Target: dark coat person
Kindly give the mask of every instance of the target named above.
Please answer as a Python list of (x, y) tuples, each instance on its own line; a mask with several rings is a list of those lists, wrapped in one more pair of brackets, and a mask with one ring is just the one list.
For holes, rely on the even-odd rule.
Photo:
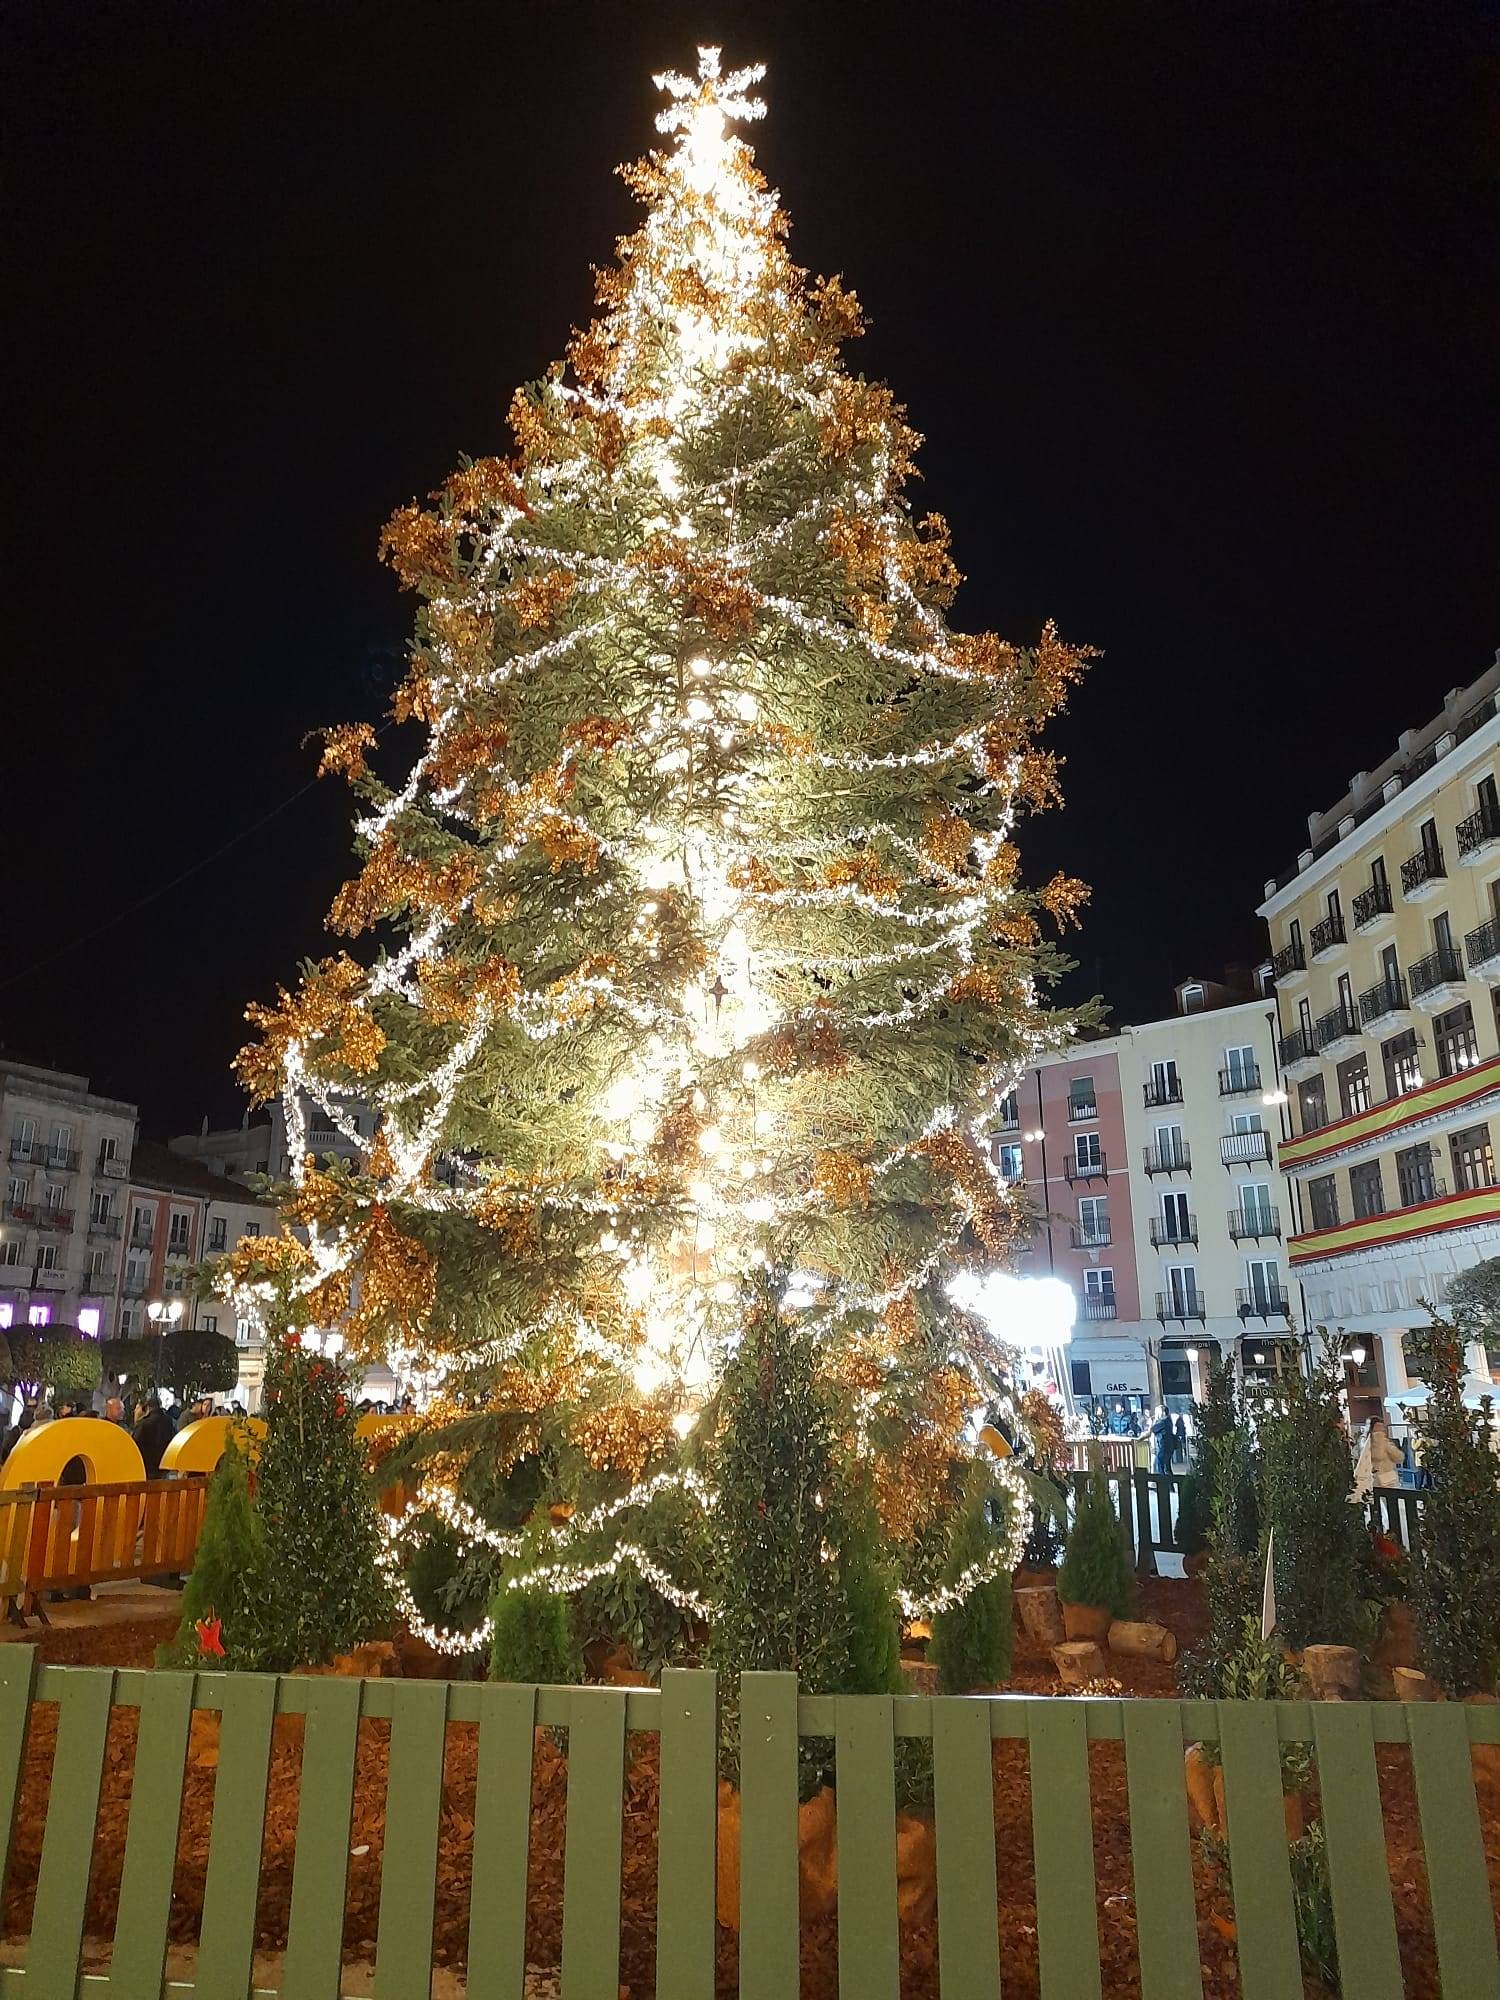
[(148, 1480), (155, 1480), (162, 1477), (161, 1468), (162, 1455), (175, 1434), (175, 1426), (171, 1417), (153, 1398), (146, 1408), (146, 1414), (138, 1421), (132, 1434), (143, 1459)]

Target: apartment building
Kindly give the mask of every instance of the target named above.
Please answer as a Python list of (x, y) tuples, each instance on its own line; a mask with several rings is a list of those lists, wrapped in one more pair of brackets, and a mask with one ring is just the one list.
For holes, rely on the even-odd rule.
[[(1341, 1328), (1363, 1359), (1351, 1376), (1355, 1414), (1366, 1416), (1412, 1383), (1405, 1342), (1457, 1271), (1500, 1253), (1500, 1181), (1494, 1153), (1500, 1134), (1500, 660), (1471, 686), (1452, 691), (1426, 727), (1407, 731), (1377, 770), (1358, 773), (1334, 806), (1309, 816), (1309, 841), (1288, 878), (1268, 882), (1261, 911), (1270, 931), (1279, 1021), (1278, 1054), (1290, 1098), (1291, 1130), (1279, 1160), (1294, 1184), (1298, 1224), (1286, 1247), (1313, 1322)], [(1500, 1350), (1470, 1357), (1476, 1371), (1500, 1379)]]
[(13, 1325), (71, 1323), (96, 1336), (112, 1330), (119, 1295), (125, 1187), (137, 1118), (135, 1105), (92, 1093), (87, 1077), (0, 1059), (0, 1135), (6, 1148), (6, 1197), (0, 1216), (0, 1330)]
[(1008, 1177), (1024, 1178), (1042, 1220), (1018, 1268), (1024, 1276), (1047, 1272), (1067, 1279), (1079, 1304), (1067, 1387), (1074, 1407), (1139, 1417), (1160, 1402), (1177, 1408), (1201, 1393), (1211, 1342), (1252, 1377), (1288, 1365), (1296, 1315), (1283, 1246), (1291, 1211), (1276, 1154), (1284, 1108), (1276, 1072), (1276, 1013), (1271, 998), (1242, 996), (1254, 985), (1193, 979), (1178, 986), (1174, 1015), (1075, 1045), (1035, 1066), (1004, 1110), (1008, 1127), (997, 1156)]
[(118, 1328), (124, 1338), (151, 1331), (153, 1308), (181, 1307), (175, 1323), (233, 1335), (241, 1352), (240, 1389), (250, 1408), (257, 1406), (261, 1378), (264, 1331), (257, 1320), (234, 1316), (224, 1301), (196, 1296), (191, 1283), (197, 1266), (227, 1253), (244, 1237), (275, 1234), (280, 1223), (274, 1206), (257, 1198), (242, 1185), (162, 1145), (138, 1141), (131, 1163), (126, 1198), (127, 1220)]
[[(285, 1179), (292, 1171), (284, 1106), (279, 1096), (252, 1114), (248, 1112), (238, 1127), (212, 1128), (205, 1117), (199, 1133), (174, 1137), (167, 1142), (172, 1152), (198, 1160), (223, 1176), (244, 1179), (259, 1173)], [(348, 1136), (331, 1123), (322, 1109), (304, 1097), (302, 1107), (309, 1149), (320, 1159), (331, 1156), (352, 1165), (358, 1164), (357, 1149)], [(365, 1105), (353, 1104), (349, 1114), (355, 1129), (366, 1138), (374, 1134), (375, 1113)]]

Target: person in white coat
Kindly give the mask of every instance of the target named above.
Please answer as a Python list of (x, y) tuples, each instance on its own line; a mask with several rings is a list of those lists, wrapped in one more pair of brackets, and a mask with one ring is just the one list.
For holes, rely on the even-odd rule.
[(1371, 1420), (1360, 1449), (1354, 1476), (1355, 1495), (1362, 1504), (1369, 1504), (1374, 1487), (1391, 1487), (1398, 1484), (1398, 1474), (1403, 1462), (1402, 1451), (1390, 1438), (1383, 1418), (1376, 1416)]

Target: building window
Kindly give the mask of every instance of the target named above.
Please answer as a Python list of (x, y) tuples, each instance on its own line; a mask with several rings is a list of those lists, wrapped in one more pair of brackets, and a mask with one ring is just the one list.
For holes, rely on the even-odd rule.
[(96, 1223), (107, 1223), (110, 1219), (110, 1196), (107, 1190), (93, 1193), (91, 1200), (91, 1218)]
[(1385, 1208), (1380, 1164), (1378, 1160), (1354, 1166), (1350, 1170), (1352, 1211), (1356, 1219), (1382, 1215)]
[(1203, 1011), (1205, 995), (1203, 986), (1199, 984), (1190, 984), (1182, 988), (1182, 1008), (1184, 1015)]
[(147, 1242), (151, 1240), (154, 1224), (154, 1209), (144, 1205), (137, 1205), (134, 1210), (132, 1233), (137, 1240)]
[(170, 1216), (168, 1249), (175, 1252), (186, 1252), (189, 1246), (191, 1231), (191, 1217), (187, 1212), (173, 1210)]
[(1353, 1116), (1368, 1110), (1372, 1102), (1367, 1059), (1361, 1054), (1337, 1065), (1337, 1078), (1340, 1101), (1344, 1117)]
[(28, 1309), (28, 1323), (33, 1326), (45, 1326), (50, 1324), (52, 1309), (48, 1304), (33, 1304)]
[(999, 1105), (999, 1121), (1002, 1129), (1015, 1129), (1019, 1126), (1018, 1095), (1017, 1090), (1012, 1090), (1001, 1099)]
[(1074, 1136), (1074, 1153), (1076, 1166), (1081, 1169), (1098, 1169), (1102, 1164), (1102, 1153), (1100, 1137), (1098, 1133), (1081, 1133)]
[(53, 1161), (66, 1162), (71, 1152), (72, 1129), (70, 1125), (58, 1123), (52, 1126), (49, 1152)]
[(58, 1253), (56, 1244), (42, 1243), (37, 1246), (35, 1267), (38, 1273), (54, 1271), (58, 1268)]
[(1450, 1141), (1455, 1190), (1475, 1190), (1495, 1185), (1494, 1159), (1487, 1123), (1452, 1134)]
[(1078, 1204), (1079, 1235), (1082, 1246), (1108, 1243), (1110, 1239), (1107, 1198), (1093, 1196), (1080, 1198)]
[(1402, 1208), (1416, 1208), (1417, 1202), (1430, 1202), (1438, 1190), (1438, 1177), (1432, 1166), (1432, 1146), (1408, 1146), (1405, 1151), (1396, 1153), (1396, 1187), (1402, 1199)]
[(7, 1201), (14, 1206), (26, 1206), (29, 1202), (30, 1180), (24, 1177), (11, 1177), (8, 1182)]
[[(1001, 1179), (1009, 1183), (1021, 1180), (1023, 1171), (1023, 1158), (1021, 1145), (1012, 1143), (1000, 1145), (998, 1149), (998, 1171)], [(259, 1230), (249, 1230), (246, 1234), (256, 1234)]]
[(1298, 1084), (1298, 1104), (1300, 1129), (1303, 1134), (1319, 1130), (1328, 1124), (1326, 1089), (1322, 1077), (1314, 1077)]
[(44, 1205), (49, 1212), (59, 1212), (64, 1206), (65, 1191), (60, 1183), (53, 1182), (47, 1184), (44, 1193)]
[(202, 1329), (215, 1334), (218, 1330), (218, 1320), (217, 1315), (205, 1315), (200, 1322)]
[(120, 1334), (124, 1338), (134, 1338), (137, 1331), (137, 1307), (128, 1304), (121, 1307), (119, 1315)]
[(1083, 1272), (1085, 1297), (1093, 1301), (1114, 1300), (1114, 1271), (1107, 1267), (1090, 1267)]
[(1313, 1046), (1312, 1019), (1310, 1000), (1305, 995), (1299, 999), (1298, 1006), (1299, 1027), (1305, 1048), (1310, 1050)]
[(1336, 1227), (1339, 1221), (1336, 1180), (1334, 1175), (1330, 1174), (1308, 1181), (1308, 1194), (1312, 1228), (1316, 1230)]
[(107, 1254), (104, 1250), (95, 1249), (88, 1252), (88, 1276), (91, 1280), (98, 1279), (106, 1269), (107, 1261)]
[(210, 1225), (209, 1242), (208, 1246), (210, 1251), (222, 1251), (226, 1248), (227, 1234), (227, 1221), (223, 1218), (214, 1218)]
[(1478, 1060), (1478, 1047), (1471, 1005), (1466, 1002), (1435, 1017), (1433, 1028), (1435, 1049), (1440, 1077), (1450, 1077), (1474, 1066)]
[(1195, 1266), (1169, 1266), (1166, 1271), (1167, 1289), (1167, 1301), (1173, 1316), (1197, 1315), (1201, 1310), (1201, 1300), (1197, 1285)]
[(19, 1266), (21, 1262), (22, 1243), (20, 1238), (12, 1238), (0, 1241), (0, 1267), (9, 1268)]
[(1282, 1297), (1277, 1264), (1275, 1260), (1253, 1259), (1246, 1263), (1247, 1289), (1251, 1303), (1262, 1312), (1279, 1309)]
[(1097, 1115), (1097, 1103), (1093, 1077), (1084, 1075), (1071, 1078), (1069, 1086), (1068, 1113), (1069, 1119), (1091, 1118)]
[(1191, 1240), (1192, 1229), (1187, 1192), (1178, 1190), (1165, 1192), (1162, 1196), (1162, 1214), (1163, 1234), (1166, 1241), (1174, 1243), (1184, 1243)]
[(1388, 1097), (1394, 1098), (1420, 1088), (1423, 1080), (1420, 1065), (1417, 1036), (1414, 1030), (1408, 1029), (1382, 1044), (1382, 1056)]
[(1253, 1046), (1238, 1046), (1225, 1049), (1226, 1082), (1231, 1091), (1240, 1091), (1258, 1088), (1260, 1079)]
[(1435, 820), (1430, 818), (1421, 823), (1419, 831), (1420, 850), (1432, 873), (1441, 869), (1441, 847)]
[(258, 1223), (252, 1223), (245, 1226), (243, 1234), (250, 1237), (259, 1237), (261, 1233), (261, 1225)]
[(1246, 1233), (1268, 1234), (1273, 1226), (1273, 1210), (1269, 1183), (1247, 1182), (1241, 1185), (1239, 1204), (1241, 1224)]
[(1288, 946), (1293, 955), (1294, 961), (1300, 964), (1303, 955), (1302, 950), (1303, 941), (1300, 920), (1295, 918), (1289, 921), (1287, 934)]
[(1388, 880), (1386, 867), (1383, 856), (1377, 855), (1371, 859), (1371, 885), (1377, 892), (1388, 887)]
[(21, 1118), (16, 1121), (12, 1145), (12, 1157), (19, 1161), (27, 1161), (31, 1159), (34, 1151), (36, 1135), (36, 1124), (33, 1118)]

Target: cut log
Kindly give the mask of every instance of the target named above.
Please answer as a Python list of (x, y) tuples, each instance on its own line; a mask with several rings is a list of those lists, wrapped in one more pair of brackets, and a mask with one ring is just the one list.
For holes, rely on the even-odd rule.
[(1153, 1622), (1116, 1620), (1109, 1626), (1108, 1639), (1109, 1650), (1114, 1653), (1152, 1658), (1170, 1665), (1177, 1658), (1178, 1644), (1176, 1636), (1170, 1629)]
[(896, 1831), (897, 1910), (901, 1923), (929, 1923), (936, 1911), (936, 1849), (934, 1820), (931, 1814), (903, 1811), (897, 1815)]
[(1404, 1701), (1436, 1701), (1442, 1698), (1441, 1691), (1437, 1683), (1423, 1672), (1414, 1668), (1397, 1667), (1391, 1671), (1398, 1698)]
[(1051, 1657), (1065, 1686), (1076, 1687), (1104, 1678), (1107, 1673), (1107, 1660), (1102, 1648), (1095, 1640), (1065, 1642), (1052, 1648)]
[(1104, 1640), (1107, 1636), (1113, 1615), (1107, 1606), (1091, 1606), (1063, 1601), (1062, 1610), (1066, 1639), (1071, 1640)]
[(1030, 1638), (1049, 1647), (1063, 1642), (1066, 1635), (1062, 1608), (1053, 1585), (1033, 1585), (1015, 1590), (1014, 1598), (1024, 1630)]
[(1362, 1691), (1360, 1654), (1356, 1648), (1331, 1645), (1309, 1645), (1303, 1649), (1303, 1673), (1313, 1697), (1320, 1700), (1359, 1699)]

